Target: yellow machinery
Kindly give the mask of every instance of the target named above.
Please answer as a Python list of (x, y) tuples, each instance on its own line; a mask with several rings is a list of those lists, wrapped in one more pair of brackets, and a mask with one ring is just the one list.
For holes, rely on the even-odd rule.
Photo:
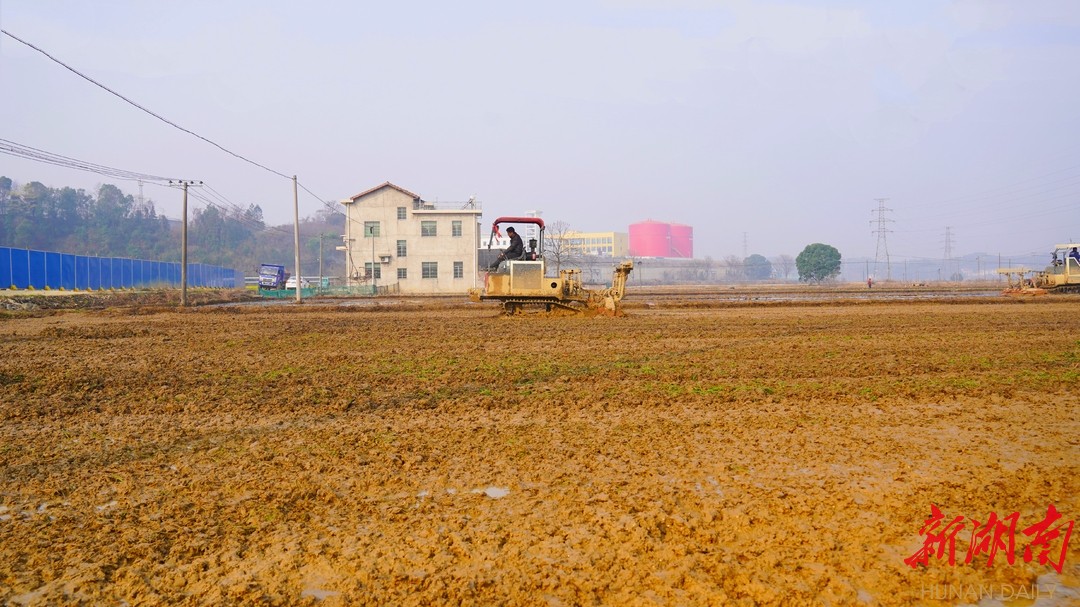
[(525, 306), (542, 306), (547, 312), (563, 311), (575, 313), (599, 314), (621, 316), (620, 301), (624, 295), (627, 279), (633, 267), (631, 260), (624, 262), (615, 268), (610, 288), (596, 290), (583, 288), (580, 269), (561, 270), (558, 277), (547, 277), (544, 256), (544, 223), (542, 219), (530, 217), (499, 217), (493, 224), (488, 248), (499, 233), (499, 226), (506, 223), (531, 224), (539, 228), (538, 239), (530, 239), (520, 258), (500, 261), (497, 268), (487, 271), (483, 289), (471, 289), (468, 294), (473, 301), (501, 301), (506, 313), (511, 315), (520, 313)]
[(1043, 288), (1056, 293), (1061, 292), (1080, 293), (1080, 244), (1073, 243), (1055, 245), (1050, 266), (1043, 271), (1036, 273), (1034, 277), (1034, 287)]

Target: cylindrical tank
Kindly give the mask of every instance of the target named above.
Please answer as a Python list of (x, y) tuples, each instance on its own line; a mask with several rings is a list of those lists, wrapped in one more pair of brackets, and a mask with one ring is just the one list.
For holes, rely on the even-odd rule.
[(670, 237), (671, 257), (684, 258), (693, 258), (693, 227), (685, 224), (674, 223), (670, 225)]
[(670, 226), (666, 223), (649, 220), (629, 225), (629, 252), (631, 256), (640, 257), (670, 257)]

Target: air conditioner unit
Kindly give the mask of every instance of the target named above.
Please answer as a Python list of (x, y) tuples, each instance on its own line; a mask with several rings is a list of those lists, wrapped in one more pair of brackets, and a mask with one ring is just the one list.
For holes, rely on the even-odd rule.
[(391, 259), (392, 259), (390, 255), (379, 255), (380, 263), (390, 263)]

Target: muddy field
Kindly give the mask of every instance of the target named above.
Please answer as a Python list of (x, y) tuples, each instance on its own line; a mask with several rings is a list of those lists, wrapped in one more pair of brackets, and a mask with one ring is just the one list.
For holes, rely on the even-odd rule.
[[(1024, 562), (1025, 529), (1043, 520), (1051, 503), (1063, 516), (1054, 527), (1080, 518), (1080, 304), (1053, 296), (1029, 300), (757, 305), (681, 305), (676, 301), (630, 304), (627, 318), (502, 317), (489, 305), (400, 302), (374, 306), (286, 305), (177, 308), (147, 304), (93, 310), (3, 313), (0, 324), (0, 604), (635, 605), (1030, 605), (1066, 605), (1080, 602), (1080, 528), (1065, 549), (1061, 574), (1054, 569), (1064, 538), (1051, 541), (1051, 563)], [(904, 564), (924, 543), (920, 530), (933, 505), (967, 524), (956, 536), (956, 564), (932, 556), (927, 567)], [(990, 567), (985, 553), (965, 565), (973, 521), (1019, 513), (1011, 566), (1003, 547)]]

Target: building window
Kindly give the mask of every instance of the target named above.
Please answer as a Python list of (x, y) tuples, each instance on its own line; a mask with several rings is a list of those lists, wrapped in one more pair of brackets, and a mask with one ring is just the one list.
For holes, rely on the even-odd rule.
[(421, 237), (432, 237), (437, 236), (437, 221), (421, 221)]
[(403, 220), (407, 219), (407, 211), (406, 207), (397, 207), (397, 220)]
[(396, 244), (396, 251), (398, 257), (403, 257), (407, 256), (407, 244), (405, 240), (398, 240)]
[[(371, 262), (365, 263), (365, 278), (371, 278), (372, 274), (372, 267), (373, 265)], [(374, 264), (374, 279), (381, 279), (381, 268), (378, 264)]]
[(438, 262), (422, 262), (422, 278), (426, 279), (431, 278), (438, 278)]
[(453, 278), (458, 279), (463, 278), (464, 273), (463, 272), (463, 262), (459, 261), (453, 261)]
[(380, 222), (376, 221), (364, 221), (364, 238), (373, 237), (380, 237)]
[(459, 220), (453, 220), (452, 223), (452, 237), (462, 237), (462, 222)]
[(407, 278), (407, 269), (405, 268), (398, 268), (397, 271), (397, 276), (398, 280), (406, 280)]

